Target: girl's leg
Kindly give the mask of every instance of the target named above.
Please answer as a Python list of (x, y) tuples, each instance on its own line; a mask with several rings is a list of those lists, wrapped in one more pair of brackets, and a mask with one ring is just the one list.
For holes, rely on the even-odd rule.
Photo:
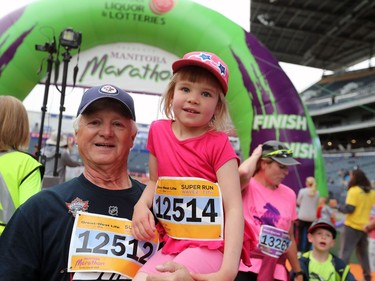
[(154, 268), (158, 265), (162, 264), (167, 261), (173, 260), (175, 262), (183, 265), (190, 271), (195, 273), (199, 273), (203, 274), (216, 272), (220, 269), (222, 262), (223, 257), (223, 253), (218, 250), (210, 250), (206, 248), (201, 248), (197, 247), (195, 248), (187, 248), (182, 252), (177, 255), (165, 255), (161, 253), (161, 250), (156, 253), (153, 257), (149, 259), (145, 265), (141, 267), (136, 275), (133, 279), (133, 281), (145, 281), (149, 274), (155, 274), (160, 273)]
[(160, 249), (155, 255), (150, 258), (138, 271), (136, 275), (132, 280), (135, 281), (145, 281), (148, 275), (151, 274), (159, 273), (160, 272), (155, 269), (156, 265), (158, 265), (162, 264), (165, 262), (172, 260), (176, 256), (172, 255), (163, 255)]
[(195, 273), (199, 273), (203, 274), (216, 272), (220, 270), (223, 258), (223, 253), (218, 250), (212, 250), (205, 248), (201, 248), (198, 247), (194, 248), (188, 248), (176, 256), (173, 260), (175, 262), (183, 265), (190, 271)]

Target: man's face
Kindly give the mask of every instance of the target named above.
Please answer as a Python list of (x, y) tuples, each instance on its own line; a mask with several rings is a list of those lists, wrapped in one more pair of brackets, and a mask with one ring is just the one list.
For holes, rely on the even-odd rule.
[(126, 165), (129, 152), (133, 144), (136, 134), (136, 130), (134, 130), (131, 119), (127, 118), (116, 109), (105, 107), (82, 115), (79, 128), (76, 134), (76, 140), (80, 154), (86, 166), (87, 165), (113, 165), (117, 163), (121, 165)]

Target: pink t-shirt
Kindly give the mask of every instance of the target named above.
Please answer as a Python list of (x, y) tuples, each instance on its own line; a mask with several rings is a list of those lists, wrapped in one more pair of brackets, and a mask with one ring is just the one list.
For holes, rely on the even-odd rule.
[[(292, 189), (282, 184), (281, 183), (277, 189), (272, 190), (261, 185), (253, 178), (251, 178), (249, 185), (242, 195), (245, 220), (247, 225), (246, 229), (251, 229), (252, 233), (247, 235), (256, 239), (255, 245), (258, 244), (260, 229), (261, 225), (270, 225), (286, 231), (289, 231), (292, 224), (297, 218), (296, 207), (296, 194)], [(261, 265), (262, 259), (251, 259), (251, 267), (245, 266), (241, 260), (240, 271), (258, 273)], [(287, 280), (288, 278), (282, 265), (277, 264), (274, 274), (274, 278), (280, 280)]]
[[(147, 147), (151, 154), (157, 158), (158, 164), (158, 177), (168, 176), (169, 177), (194, 177), (203, 178), (212, 182), (217, 182), (216, 171), (229, 160), (236, 159), (239, 164), (239, 159), (231, 145), (227, 134), (223, 132), (210, 131), (201, 136), (180, 141), (175, 136), (172, 130), (172, 120), (159, 120), (152, 122), (149, 132)], [(164, 234), (162, 239), (166, 242), (162, 249), (164, 254), (176, 254), (189, 247), (206, 247), (210, 249), (218, 249), (223, 250), (224, 241), (199, 241), (179, 240), (173, 239)]]

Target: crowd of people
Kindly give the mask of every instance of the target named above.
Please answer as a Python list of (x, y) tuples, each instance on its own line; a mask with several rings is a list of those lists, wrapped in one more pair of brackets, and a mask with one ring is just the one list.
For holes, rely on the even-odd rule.
[[(259, 144), (247, 159), (241, 162), (231, 145), (225, 130), (229, 121), (226, 99), (229, 71), (225, 63), (212, 52), (190, 52), (172, 64), (173, 76), (163, 97), (163, 110), (168, 119), (154, 121), (150, 128), (147, 147), (150, 152), (149, 164), (150, 176), (146, 185), (132, 178), (128, 170), (128, 157), (137, 134), (136, 117), (133, 99), (128, 93), (113, 85), (106, 84), (89, 88), (82, 97), (73, 126), (76, 141), (84, 170), (79, 176), (67, 181), (63, 177), (59, 184), (40, 191), (44, 167), (31, 156), (20, 152), (29, 140), (20, 129), (9, 137), (13, 123), (24, 124), (22, 131), (29, 133), (27, 114), (20, 101), (12, 97), (0, 97), (0, 191), (9, 190), (9, 200), (0, 199), (0, 221), (4, 230), (0, 237), (0, 280), (46, 280), (134, 280), (157, 281), (232, 280), (239, 281), (258, 280), (262, 281), (275, 280), (354, 280), (349, 265), (351, 252), (356, 248), (366, 281), (371, 280), (367, 238), (367, 233), (375, 229), (375, 219), (370, 220), (370, 211), (375, 209), (375, 194), (363, 172), (357, 169), (351, 172), (346, 203), (340, 207), (321, 199), (314, 177), (306, 178), (306, 186), (297, 193), (283, 183), (289, 172), (289, 167), (299, 165), (292, 152), (283, 142), (272, 140)], [(332, 207), (346, 214), (339, 256), (331, 254), (338, 232), (334, 220)], [(8, 174), (10, 160), (3, 158), (12, 156), (26, 160), (13, 167), (19, 179)]]
[[(338, 252), (338, 256), (344, 264), (349, 264), (354, 250), (362, 270), (365, 281), (372, 280), (371, 274), (375, 267), (375, 250), (373, 240), (375, 233), (372, 226), (374, 222), (375, 198), (375, 192), (369, 180), (364, 172), (356, 166), (348, 175), (347, 191), (345, 203), (339, 206), (337, 202), (332, 196), (315, 198), (313, 190), (307, 193), (306, 188), (300, 189), (298, 194), (298, 198), (308, 194), (308, 202), (304, 202), (308, 206), (311, 219), (307, 226), (306, 221), (299, 218), (297, 222), (298, 225), (297, 230), (298, 234), (299, 256), (308, 257), (304, 253), (314, 249), (314, 245), (311, 245), (312, 241), (310, 233), (310, 229), (316, 220), (323, 220), (331, 225), (335, 228), (340, 228), (341, 237)], [(342, 222), (336, 220), (336, 214), (342, 214), (344, 218)], [(306, 210), (301, 209), (301, 204), (297, 200), (297, 207), (299, 207), (299, 212), (303, 212)], [(333, 237), (333, 239), (336, 235), (336, 229)], [(307, 248), (302, 247), (307, 244)]]

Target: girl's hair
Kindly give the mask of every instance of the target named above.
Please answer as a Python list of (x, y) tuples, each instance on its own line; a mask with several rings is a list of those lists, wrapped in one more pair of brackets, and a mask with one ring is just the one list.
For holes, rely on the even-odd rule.
[(17, 150), (19, 151), (27, 149), (29, 144), (30, 138), (29, 121), (27, 112), (24, 106), (21, 101), (16, 98), (12, 96), (0, 96), (0, 152), (3, 152), (11, 150)]
[(220, 85), (216, 77), (209, 71), (201, 67), (191, 66), (186, 66), (177, 71), (172, 77), (162, 98), (161, 105), (161, 112), (163, 112), (167, 118), (174, 119), (173, 113), (171, 107), (175, 89), (176, 83), (180, 81), (201, 82), (211, 83), (211, 84), (215, 85), (219, 94), (219, 100), (217, 106), (217, 113), (212, 119), (209, 125), (213, 130), (224, 131), (228, 132), (232, 127), (228, 111), (228, 107), (223, 90)]
[(357, 186), (370, 188), (371, 186), (371, 184), (369, 180), (363, 171), (359, 169), (356, 169), (351, 171), (351, 175), (350, 178), (348, 182), (348, 189), (354, 186)]

